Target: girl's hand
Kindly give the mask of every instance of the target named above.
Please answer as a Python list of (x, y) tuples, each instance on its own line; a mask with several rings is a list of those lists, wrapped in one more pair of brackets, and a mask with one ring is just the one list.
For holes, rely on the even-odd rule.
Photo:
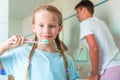
[(4, 49), (6, 47), (6, 49), (14, 48), (24, 44), (25, 40), (25, 38), (19, 35), (15, 35), (11, 37), (4, 43), (4, 47), (5, 45)]
[(0, 45), (0, 56), (7, 50), (11, 48), (14, 48), (23, 44), (24, 44), (25, 40), (25, 38), (21, 36), (17, 35), (15, 35), (10, 38), (5, 42)]

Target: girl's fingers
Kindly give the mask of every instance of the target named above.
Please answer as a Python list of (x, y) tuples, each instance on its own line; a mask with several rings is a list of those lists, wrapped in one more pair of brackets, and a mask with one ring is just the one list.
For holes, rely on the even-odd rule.
[(21, 36), (21, 45), (25, 43), (25, 38)]
[(17, 44), (20, 45), (24, 44), (25, 40), (25, 38), (21, 36), (18, 35), (17, 38)]
[(8, 43), (10, 43), (16, 45), (20, 45), (24, 44), (25, 40), (25, 38), (19, 35), (16, 35), (12, 36), (10, 39), (9, 37)]
[(22, 36), (17, 35), (16, 38), (17, 38), (16, 43), (18, 45), (20, 45), (22, 40), (21, 37)]
[(24, 44), (25, 40), (25, 38), (19, 35), (15, 35), (11, 37), (4, 43), (6, 49), (14, 48)]

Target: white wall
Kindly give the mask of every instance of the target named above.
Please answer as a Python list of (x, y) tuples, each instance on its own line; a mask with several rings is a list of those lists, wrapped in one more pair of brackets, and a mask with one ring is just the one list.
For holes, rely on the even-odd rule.
[(120, 0), (111, 0), (108, 5), (109, 5), (109, 10), (111, 14), (109, 15), (111, 16), (110, 23), (110, 28), (112, 32), (115, 39), (115, 41), (117, 45), (119, 48), (120, 50), (120, 8), (119, 10), (120, 3), (119, 5), (120, 1)]
[(49, 4), (56, 6), (62, 13), (64, 19), (65, 18), (70, 16), (74, 13), (75, 13), (74, 9), (75, 5), (81, 0), (54, 0), (54, 1)]
[[(22, 29), (22, 34), (26, 37), (30, 37), (30, 38), (34, 35), (31, 35), (32, 33), (32, 16), (31, 15), (27, 17), (22, 21), (23, 28)], [(30, 36), (28, 35), (29, 33), (30, 35)]]
[(8, 0), (0, 0), (0, 43), (4, 41), (8, 38)]
[(21, 35), (22, 35), (23, 31), (22, 33), (22, 26), (23, 28), (22, 24), (22, 20), (14, 19), (9, 18), (9, 36), (16, 35), (14, 34)]

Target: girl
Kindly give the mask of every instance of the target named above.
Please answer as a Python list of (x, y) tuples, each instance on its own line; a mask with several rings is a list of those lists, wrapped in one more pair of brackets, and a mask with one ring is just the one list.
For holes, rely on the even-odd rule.
[[(72, 60), (70, 57), (65, 55), (64, 52), (67, 48), (59, 39), (59, 34), (62, 29), (62, 16), (59, 10), (53, 6), (49, 5), (46, 5), (38, 7), (35, 11), (34, 10), (32, 21), (32, 31), (34, 32), (35, 36), (34, 42), (35, 41), (39, 42), (37, 45), (35, 42), (31, 48), (31, 46), (17, 47), (19, 46), (24, 44), (25, 43), (27, 39), (24, 38), (24, 37), (17, 35), (15, 35), (10, 38), (0, 46), (0, 53), (1, 69), (5, 68), (4, 69), (7, 75), (11, 75), (13, 76), (15, 80), (74, 80), (78, 78), (79, 77), (78, 72), (77, 72)], [(47, 40), (49, 42), (45, 44), (44, 43), (39, 43), (42, 42), (43, 40)], [(9, 52), (6, 51), (11, 48), (14, 48), (19, 47), (13, 50), (12, 50)], [(57, 47), (56, 49), (55, 44), (55, 42)]]

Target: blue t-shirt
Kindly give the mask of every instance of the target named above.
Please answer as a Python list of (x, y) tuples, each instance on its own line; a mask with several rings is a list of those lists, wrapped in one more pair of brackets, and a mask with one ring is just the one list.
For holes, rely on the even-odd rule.
[[(66, 72), (64, 62), (62, 57), (59, 52), (54, 53), (50, 53), (37, 49), (36, 49), (32, 58), (30, 72), (29, 78), (32, 80), (66, 80)], [(29, 59), (28, 61), (29, 54), (31, 50), (31, 47), (21, 47), (17, 48), (9, 52), (4, 53), (0, 58), (0, 62), (1, 61), (3, 66), (5, 70), (7, 75), (11, 74), (13, 75), (15, 80), (25, 80), (26, 78), (26, 74), (28, 63)], [(79, 76), (79, 75), (76, 69), (70, 56), (67, 56), (68, 64), (68, 69), (70, 80), (74, 80), (78, 78)]]

